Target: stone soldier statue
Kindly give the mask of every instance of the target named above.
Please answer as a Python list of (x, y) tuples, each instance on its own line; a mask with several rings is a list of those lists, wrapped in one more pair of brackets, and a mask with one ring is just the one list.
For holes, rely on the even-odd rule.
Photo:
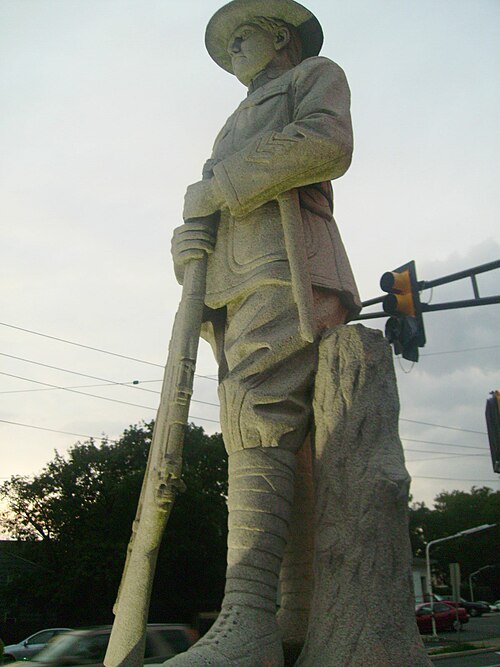
[[(291, 520), (297, 454), (311, 429), (311, 403), (320, 334), (325, 329), (348, 321), (359, 312), (360, 302), (349, 262), (334, 220), (331, 180), (342, 176), (350, 165), (352, 150), (349, 89), (343, 70), (328, 58), (318, 56), (323, 40), (321, 27), (310, 11), (292, 0), (234, 0), (214, 14), (206, 30), (206, 47), (214, 61), (248, 87), (248, 94), (223, 127), (215, 141), (213, 152), (203, 169), (203, 179), (187, 188), (183, 218), (189, 222), (175, 231), (172, 248), (177, 277), (181, 283), (184, 263), (208, 251), (205, 337), (210, 340), (219, 364), (222, 433), (229, 457), (229, 528), (226, 588), (221, 613), (211, 630), (191, 650), (168, 661), (169, 665), (199, 667), (283, 665), (281, 633), (276, 618), (278, 582)], [(312, 342), (302, 333), (295, 280), (303, 284), (310, 295), (314, 334)], [(285, 237), (282, 199), (288, 192), (293, 194), (286, 213), (297, 231), (295, 238)], [(303, 258), (292, 271), (290, 256), (291, 249)], [(201, 218), (211, 219), (212, 228), (195, 223)]]

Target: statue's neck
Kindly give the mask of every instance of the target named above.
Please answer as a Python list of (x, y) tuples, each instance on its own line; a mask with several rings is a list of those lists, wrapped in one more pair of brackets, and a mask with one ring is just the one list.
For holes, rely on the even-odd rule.
[(248, 88), (248, 96), (256, 90), (270, 81), (279, 77), (291, 68), (290, 66), (279, 66), (274, 64), (270, 64), (266, 69), (261, 72), (253, 79)]

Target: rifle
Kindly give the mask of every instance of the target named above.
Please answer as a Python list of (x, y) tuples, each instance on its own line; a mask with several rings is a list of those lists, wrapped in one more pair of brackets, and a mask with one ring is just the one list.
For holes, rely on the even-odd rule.
[[(201, 258), (190, 260), (185, 266), (182, 295), (173, 326), (163, 380), (159, 407), (154, 427), (148, 460), (119, 590), (114, 608), (115, 618), (104, 663), (108, 667), (142, 667), (144, 661), (145, 637), (151, 593), (157, 557), (165, 527), (177, 493), (184, 490), (185, 486), (181, 479), (183, 444), (193, 387), (194, 375), (204, 304), (207, 263), (207, 254), (203, 251)], [(213, 219), (201, 218), (185, 222), (199, 224), (210, 234), (216, 234)]]

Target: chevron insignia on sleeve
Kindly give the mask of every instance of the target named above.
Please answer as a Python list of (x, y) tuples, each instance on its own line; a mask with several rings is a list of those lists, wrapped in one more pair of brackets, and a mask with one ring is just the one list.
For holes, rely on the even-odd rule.
[(272, 133), (261, 138), (250, 150), (245, 157), (245, 160), (252, 163), (267, 164), (271, 162), (276, 154), (287, 150), (291, 144), (298, 142), (299, 138), (284, 135), (277, 132), (272, 132)]

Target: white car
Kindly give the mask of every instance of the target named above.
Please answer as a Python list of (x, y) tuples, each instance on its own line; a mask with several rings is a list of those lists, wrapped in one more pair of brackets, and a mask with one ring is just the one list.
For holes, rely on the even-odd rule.
[(6, 664), (15, 660), (24, 660), (30, 658), (43, 649), (52, 638), (57, 635), (72, 630), (69, 628), (52, 628), (39, 631), (19, 643), (8, 645), (4, 647), (4, 660)]

